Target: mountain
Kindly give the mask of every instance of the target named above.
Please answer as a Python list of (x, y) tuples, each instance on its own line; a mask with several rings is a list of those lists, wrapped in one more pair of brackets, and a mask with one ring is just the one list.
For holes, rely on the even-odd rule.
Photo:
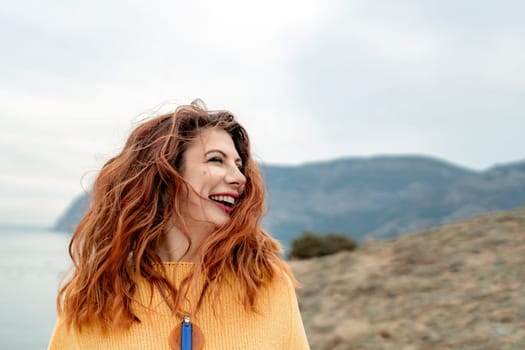
[(525, 227), (525, 207), (517, 210), (487, 214), (420, 232), (402, 235), (391, 240), (371, 240), (353, 252), (343, 252), (330, 256), (290, 262), (291, 267), (302, 286), (298, 291), (298, 298), (303, 320), (312, 350), (381, 349), (525, 349)]
[(87, 209), (89, 202), (90, 193), (84, 193), (76, 198), (70, 205), (67, 209), (58, 219), (54, 227), (55, 230), (69, 233), (73, 232)]
[(360, 159), (343, 159), (327, 162), (314, 163), (295, 167), (263, 167), (269, 194), (269, 214), (265, 222), (269, 229), (285, 241), (306, 229), (320, 232), (335, 231), (350, 233), (355, 239), (394, 237), (401, 233), (436, 226), (474, 215), (496, 210), (504, 210), (525, 205), (525, 162), (495, 167), (485, 171), (479, 172), (456, 166), (446, 162), (428, 157), (408, 156), (404, 157), (379, 157)]
[[(490, 211), (510, 209), (525, 205), (525, 161), (496, 166), (485, 171), (475, 171), (433, 158), (421, 156), (381, 156), (369, 158), (348, 158), (290, 166), (261, 165), (261, 171), (266, 182), (268, 209), (263, 225), (288, 247), (291, 240), (305, 230), (320, 232), (340, 232), (349, 234), (355, 239), (362, 242), (368, 238), (391, 238), (403, 233), (440, 225)], [(56, 224), (56, 229), (70, 232), (87, 206), (87, 194), (77, 198)]]

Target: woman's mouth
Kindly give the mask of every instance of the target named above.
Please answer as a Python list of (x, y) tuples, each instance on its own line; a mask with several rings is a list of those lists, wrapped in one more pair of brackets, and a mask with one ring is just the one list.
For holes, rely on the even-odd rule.
[(230, 214), (233, 210), (238, 196), (230, 194), (217, 194), (215, 195), (210, 195), (209, 197), (214, 203), (216, 205), (221, 209), (227, 213)]

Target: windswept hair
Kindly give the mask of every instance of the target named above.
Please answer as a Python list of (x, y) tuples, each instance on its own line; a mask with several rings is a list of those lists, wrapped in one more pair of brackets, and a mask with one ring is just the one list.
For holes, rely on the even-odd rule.
[[(264, 211), (264, 188), (258, 167), (251, 157), (249, 138), (245, 130), (229, 111), (207, 111), (202, 102), (178, 107), (174, 112), (145, 121), (133, 130), (122, 151), (103, 166), (94, 184), (90, 206), (73, 234), (69, 247), (69, 253), (73, 262), (71, 277), (61, 287), (57, 299), (58, 311), (67, 323), (78, 329), (93, 321), (105, 328), (126, 329), (134, 322), (140, 322), (131, 307), (138, 279), (145, 279), (152, 289), (158, 288), (175, 313), (180, 313), (185, 291), (204, 276), (205, 286), (201, 293), (199, 304), (206, 292), (220, 292), (217, 287), (227, 272), (232, 274), (241, 284), (240, 295), (247, 310), (256, 312), (255, 302), (260, 288), (273, 280), (278, 270), (282, 271), (295, 281), (290, 271), (279, 255), (281, 248), (278, 242), (259, 227)], [(200, 260), (196, 262), (191, 274), (177, 287), (168, 280), (160, 258), (156, 252), (173, 220), (185, 227), (181, 208), (186, 200), (189, 186), (183, 179), (181, 174), (184, 163), (184, 154), (190, 143), (205, 129), (218, 128), (224, 130), (231, 136), (242, 161), (246, 182), (244, 190), (229, 222), (216, 230), (205, 240), (201, 248)]]

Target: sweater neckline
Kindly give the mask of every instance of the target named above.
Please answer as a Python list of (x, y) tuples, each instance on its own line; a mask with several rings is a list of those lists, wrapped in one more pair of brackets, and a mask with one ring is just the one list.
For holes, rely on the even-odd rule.
[(180, 261), (182, 262), (172, 261), (164, 261), (159, 264), (160, 263), (156, 263), (159, 265), (163, 265), (184, 266), (193, 266), (196, 264), (192, 262), (186, 262)]

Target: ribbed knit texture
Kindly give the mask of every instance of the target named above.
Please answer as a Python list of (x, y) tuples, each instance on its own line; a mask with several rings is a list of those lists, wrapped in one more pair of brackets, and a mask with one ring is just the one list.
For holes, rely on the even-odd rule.
[[(262, 290), (257, 301), (258, 313), (247, 311), (239, 298), (239, 287), (234, 280), (226, 279), (216, 300), (211, 299), (210, 293), (206, 294), (200, 309), (191, 321), (198, 325), (204, 333), (204, 350), (211, 350), (271, 350), (289, 349), (298, 350), (309, 349), (297, 302), (295, 291), (289, 279), (284, 275), (276, 278), (270, 286)], [(136, 300), (132, 305), (133, 310), (142, 322), (135, 324), (127, 331), (104, 334), (95, 326), (84, 327), (81, 332), (76, 332), (72, 327), (68, 330), (64, 323), (58, 320), (49, 345), (48, 350), (71, 349), (143, 350), (148, 349), (171, 350), (168, 341), (168, 337), (173, 328), (181, 322), (180, 318), (175, 317), (159, 292), (155, 289), (152, 296), (149, 285), (144, 281), (137, 284)], [(163, 264), (171, 281), (178, 286), (183, 278), (188, 274), (194, 265), (190, 263), (167, 263)], [(197, 300), (193, 295), (185, 308)]]

